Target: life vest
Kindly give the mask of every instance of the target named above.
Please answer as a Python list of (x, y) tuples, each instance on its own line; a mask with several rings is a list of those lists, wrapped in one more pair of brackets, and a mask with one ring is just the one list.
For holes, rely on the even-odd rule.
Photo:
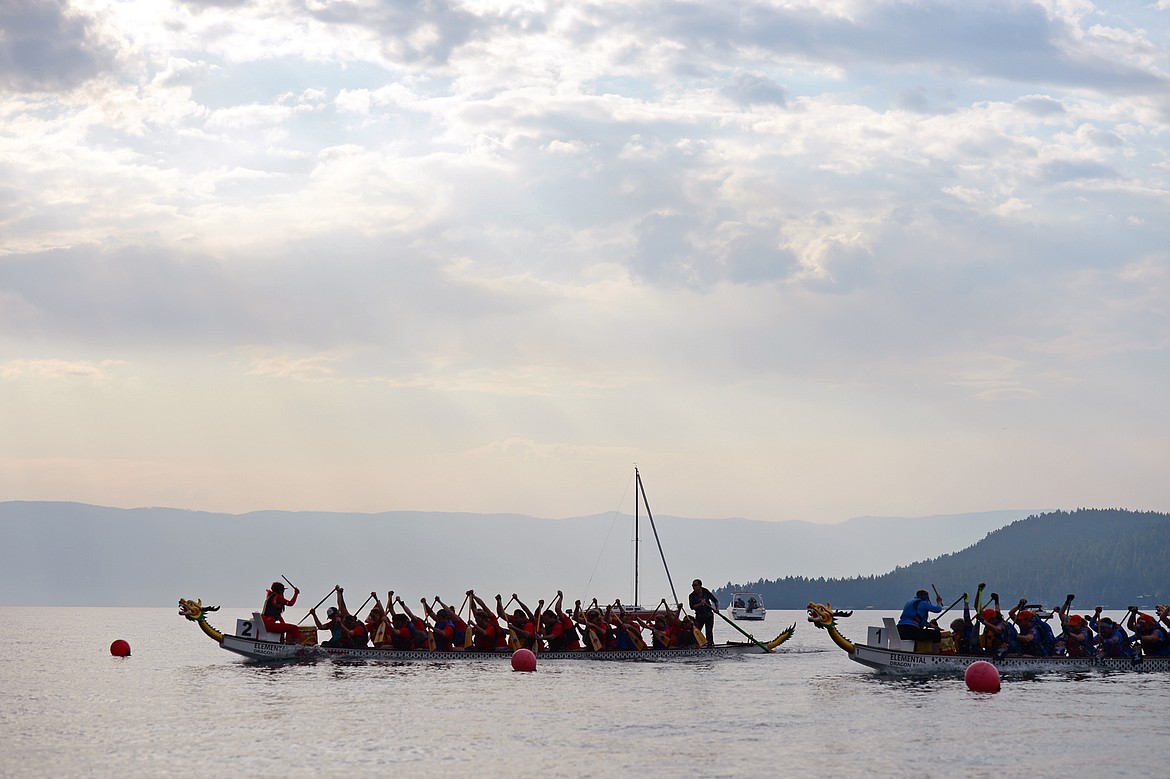
[(1141, 640), (1142, 651), (1144, 655), (1153, 657), (1156, 656), (1166, 656), (1170, 655), (1170, 637), (1164, 629), (1156, 625), (1150, 635), (1142, 635)]
[(926, 626), (923, 617), (923, 613), (920, 606), (924, 601), (930, 603), (928, 598), (924, 599), (916, 596), (915, 598), (905, 604), (898, 621), (897, 625), (909, 625), (921, 628)]
[(1051, 656), (1055, 653), (1056, 643), (1056, 638), (1049, 624), (1045, 621), (1034, 617), (1033, 622), (1036, 626), (1039, 637), (1040, 644), (1045, 656)]
[(454, 646), (462, 647), (466, 640), (466, 631), (469, 629), (467, 623), (459, 617), (454, 617), (451, 621), (454, 631), (452, 638), (452, 642)]
[(473, 637), (473, 646), (476, 651), (492, 651), (498, 648), (499, 630), (498, 624), (489, 621), (484, 625), (480, 627), (484, 634), (475, 633)]
[(262, 616), (271, 618), (277, 621), (283, 621), (282, 616), (286, 601), (283, 596), (268, 589), (262, 610)]
[(576, 626), (571, 617), (566, 613), (559, 621), (565, 637), (565, 650), (575, 650), (581, 648), (580, 637)]
[[(437, 649), (442, 650), (449, 650), (452, 646), (456, 633), (454, 621), (448, 620), (443, 622), (435, 624), (433, 633), (436, 639)], [(459, 645), (462, 645), (462, 636), (460, 636), (460, 641)]]

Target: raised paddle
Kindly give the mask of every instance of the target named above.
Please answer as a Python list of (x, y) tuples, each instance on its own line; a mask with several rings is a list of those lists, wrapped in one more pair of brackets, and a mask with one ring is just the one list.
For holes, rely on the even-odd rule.
[[(309, 611), (311, 612), (322, 605), (327, 599), (337, 591), (339, 585), (335, 585), (335, 587), (325, 596), (311, 609)], [(310, 615), (308, 612), (298, 623), (298, 625), (302, 623)]]
[(281, 577), (286, 583), (296, 591), (300, 591), (287, 577), (282, 574)]
[(938, 614), (939, 615), (933, 619), (937, 620), (940, 619), (944, 615), (962, 600), (968, 597), (968, 593), (964, 593), (953, 602), (948, 607)]
[(731, 620), (726, 617), (719, 611), (713, 610), (717, 615), (759, 647), (766, 653), (771, 653), (774, 651), (758, 640), (753, 636), (742, 629)]

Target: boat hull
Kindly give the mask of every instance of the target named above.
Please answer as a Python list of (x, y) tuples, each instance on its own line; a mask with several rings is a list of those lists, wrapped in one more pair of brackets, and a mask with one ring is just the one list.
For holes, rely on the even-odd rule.
[(733, 608), (731, 611), (733, 619), (737, 621), (762, 621), (766, 619), (766, 611), (763, 609), (756, 609), (750, 612), (744, 609)]
[(849, 656), (852, 660), (882, 673), (899, 675), (918, 674), (962, 673), (975, 661), (984, 660), (993, 664), (1003, 673), (1036, 673), (1070, 671), (1108, 670), (1134, 672), (1170, 672), (1170, 657), (1145, 658), (1136, 661), (1128, 658), (1012, 657), (1001, 658), (960, 655), (936, 655), (895, 650), (857, 643)]
[[(222, 648), (251, 660), (264, 661), (293, 661), (326, 659), (438, 663), (473, 661), (510, 661), (512, 653), (509, 649), (492, 652), (403, 650), (370, 648), (334, 648), (311, 645), (286, 644), (231, 635), (223, 635)], [(540, 662), (559, 661), (670, 662), (684, 660), (706, 660), (745, 654), (765, 654), (760, 647), (751, 643), (729, 642), (709, 647), (661, 650), (647, 649), (643, 651), (578, 651), (564, 652), (544, 651), (537, 654)]]

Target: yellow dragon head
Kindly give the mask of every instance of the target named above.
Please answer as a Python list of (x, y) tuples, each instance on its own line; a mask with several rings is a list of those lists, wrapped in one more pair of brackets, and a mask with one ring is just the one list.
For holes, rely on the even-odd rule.
[(836, 624), (836, 617), (846, 618), (852, 615), (852, 611), (833, 610), (830, 604), (819, 604), (810, 602), (807, 609), (808, 621), (818, 628), (827, 630), (831, 639), (841, 648), (850, 653), (854, 652), (854, 645), (838, 631)]
[(192, 600), (180, 598), (178, 602), (179, 604), (179, 614), (189, 620), (198, 622), (205, 619), (205, 612), (213, 612), (218, 610), (219, 606), (203, 606), (201, 600)]
[(206, 620), (206, 613), (219, 610), (219, 606), (203, 606), (201, 600), (193, 600), (179, 598), (179, 614), (189, 620), (197, 623), (204, 633), (221, 644), (223, 640), (223, 634), (208, 624)]
[(808, 621), (819, 628), (835, 627), (835, 617), (847, 618), (852, 615), (853, 611), (834, 611), (830, 604), (819, 604), (810, 602), (807, 609), (808, 615)]

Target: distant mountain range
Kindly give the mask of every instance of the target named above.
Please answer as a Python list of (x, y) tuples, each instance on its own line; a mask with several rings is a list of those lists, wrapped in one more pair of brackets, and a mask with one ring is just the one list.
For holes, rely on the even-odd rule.
[(993, 532), (971, 547), (934, 559), (898, 567), (884, 575), (831, 579), (790, 576), (776, 580), (762, 580), (723, 587), (715, 594), (725, 600), (733, 589), (760, 592), (767, 607), (785, 609), (805, 608), (810, 601), (832, 604), (836, 609), (899, 608), (919, 590), (937, 587), (947, 604), (967, 591), (973, 599), (979, 581), (987, 583), (986, 593), (998, 592), (1004, 610), (1021, 599), (1052, 606), (1062, 604), (1067, 594), (1075, 594), (1074, 610), (1090, 611), (1097, 605), (1118, 610), (1134, 604), (1145, 609), (1170, 601), (1170, 513), (1083, 509), (1071, 512), (1051, 512), (1022, 519)]
[[(634, 518), (620, 513), (548, 520), (518, 515), (397, 512), (374, 514), (264, 511), (238, 515), (159, 508), (120, 509), (61, 502), (0, 502), (0, 605), (82, 605), (167, 606), (186, 596), (235, 607), (259, 604), (266, 584), (285, 574), (304, 591), (300, 605), (311, 606), (339, 582), (355, 607), (372, 590), (393, 589), (409, 601), (438, 594), (457, 605), (469, 587), (484, 595), (519, 593), (530, 606), (562, 589), (567, 599), (634, 600)], [(677, 594), (685, 601), (691, 579), (702, 578), (708, 585), (788, 575), (819, 577), (871, 575), (963, 548), (1031, 512), (1020, 510), (910, 518), (863, 517), (832, 525), (792, 521), (769, 522), (740, 519), (691, 519), (655, 514), (656, 525)], [(640, 527), (640, 600), (651, 603), (672, 598), (651, 527), (643, 515)]]

